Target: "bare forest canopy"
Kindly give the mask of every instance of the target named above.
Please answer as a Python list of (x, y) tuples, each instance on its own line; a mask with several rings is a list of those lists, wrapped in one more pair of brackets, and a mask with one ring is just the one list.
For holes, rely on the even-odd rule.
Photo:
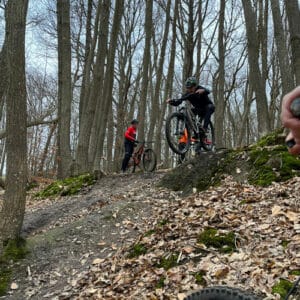
[[(165, 141), (164, 126), (166, 116), (174, 109), (166, 105), (166, 98), (176, 98), (184, 89), (183, 83), (187, 76), (196, 76), (201, 84), (212, 91), (211, 97), (217, 107), (214, 116), (217, 147), (233, 147), (251, 144), (264, 134), (280, 126), (280, 106), (283, 95), (299, 83), (299, 33), (299, 4), (297, 0), (201, 0), (158, 0), (152, 1), (134, 0), (130, 1), (118, 0), (65, 0), (56, 2), (52, 0), (29, 0), (26, 24), (26, 42), (25, 53), (26, 63), (28, 164), (30, 175), (37, 175), (66, 177), (70, 174), (69, 167), (71, 163), (80, 173), (102, 168), (106, 171), (119, 171), (123, 152), (123, 137), (125, 129), (133, 118), (139, 118), (138, 139), (153, 140), (159, 163), (167, 167), (172, 165), (174, 157)], [(6, 127), (6, 93), (7, 81), (6, 72), (7, 42), (5, 38), (7, 0), (0, 0), (0, 40), (1, 44), (0, 65), (0, 122), (1, 130), (0, 153), (1, 173), (5, 173), (6, 159), (5, 133)]]

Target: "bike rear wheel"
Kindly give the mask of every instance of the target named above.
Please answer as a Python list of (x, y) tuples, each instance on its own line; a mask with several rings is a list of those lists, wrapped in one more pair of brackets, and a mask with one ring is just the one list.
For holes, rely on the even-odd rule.
[(204, 150), (208, 151), (212, 151), (214, 149), (215, 143), (215, 139), (214, 128), (211, 121), (210, 123), (209, 121), (207, 132), (206, 132), (204, 137), (201, 140), (201, 145)]
[(153, 172), (155, 170), (157, 162), (156, 154), (155, 153), (152, 149), (149, 148), (145, 150), (142, 158), (143, 166), (144, 170), (148, 172)]
[[(177, 154), (183, 154), (187, 152), (190, 146), (191, 132), (190, 128), (186, 122), (185, 116), (181, 113), (175, 112), (168, 116), (168, 117), (166, 121), (166, 138), (169, 145), (173, 152)], [(180, 139), (185, 135), (186, 135), (185, 142), (185, 146), (182, 147), (182, 143), (180, 143)]]
[(241, 290), (236, 288), (233, 288), (225, 286), (212, 286), (214, 287), (210, 287), (202, 289), (203, 290), (196, 291), (189, 295), (184, 298), (184, 300), (237, 300), (259, 300), (263, 299), (259, 297), (246, 291)]
[(136, 165), (133, 159), (131, 157), (131, 159), (126, 170), (126, 173), (135, 173), (136, 167)]

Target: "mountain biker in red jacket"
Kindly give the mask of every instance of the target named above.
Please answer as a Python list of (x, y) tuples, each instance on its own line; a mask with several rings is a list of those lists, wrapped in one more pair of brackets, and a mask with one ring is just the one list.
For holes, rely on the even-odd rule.
[(125, 136), (124, 147), (125, 145), (125, 155), (122, 164), (122, 171), (125, 172), (127, 168), (129, 161), (133, 153), (135, 144), (137, 142), (136, 137), (136, 132), (138, 124), (138, 120), (135, 119), (131, 121), (131, 126), (127, 128), (127, 129), (124, 136)]
[(185, 100), (189, 100), (193, 107), (193, 112), (197, 115), (204, 119), (203, 130), (207, 131), (211, 116), (215, 112), (215, 107), (213, 103), (208, 96), (211, 92), (209, 90), (199, 85), (197, 79), (194, 77), (190, 77), (185, 81), (186, 93), (179, 99), (168, 99), (167, 101), (170, 105), (177, 106), (181, 104)]

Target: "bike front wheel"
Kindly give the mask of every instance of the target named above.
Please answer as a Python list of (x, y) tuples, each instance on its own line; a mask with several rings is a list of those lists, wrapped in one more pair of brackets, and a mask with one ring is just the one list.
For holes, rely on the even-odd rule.
[(143, 166), (144, 170), (148, 172), (153, 172), (155, 170), (157, 162), (156, 155), (154, 151), (151, 149), (149, 148), (145, 150), (142, 158)]
[(166, 121), (166, 138), (170, 148), (171, 148), (173, 152), (180, 155), (185, 153), (189, 150), (190, 146), (191, 135), (191, 131), (187, 123), (186, 122), (185, 116), (181, 113), (176, 112), (170, 115), (169, 115)]
[(240, 290), (240, 289), (223, 286), (214, 286), (212, 287), (204, 288), (204, 289), (197, 291), (196, 291), (184, 298), (184, 300), (226, 300), (259, 300), (263, 299), (259, 297), (246, 291)]

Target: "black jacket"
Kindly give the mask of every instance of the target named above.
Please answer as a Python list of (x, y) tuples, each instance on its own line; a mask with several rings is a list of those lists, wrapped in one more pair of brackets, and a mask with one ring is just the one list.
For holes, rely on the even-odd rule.
[(170, 104), (174, 106), (177, 106), (181, 104), (183, 102), (181, 101), (189, 100), (197, 112), (203, 112), (209, 104), (213, 104), (211, 100), (210, 100), (208, 96), (210, 93), (211, 92), (207, 89), (199, 85), (197, 88), (198, 89), (203, 89), (206, 91), (202, 94), (195, 93), (191, 94), (185, 94), (179, 99), (175, 99), (171, 100)]

